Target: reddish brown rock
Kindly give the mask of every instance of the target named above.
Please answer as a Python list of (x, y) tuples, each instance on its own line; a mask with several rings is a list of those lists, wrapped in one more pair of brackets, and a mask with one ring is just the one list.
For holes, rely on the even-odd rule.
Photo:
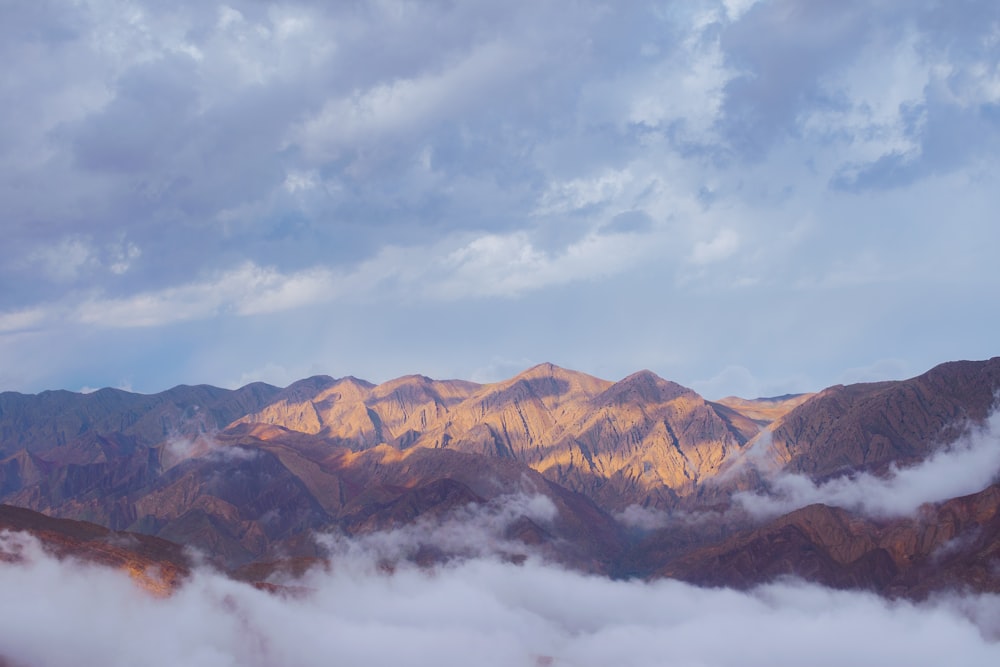
[(944, 444), (954, 441), (969, 425), (983, 422), (993, 409), (1000, 386), (1000, 361), (999, 357), (983, 362), (962, 361), (942, 364), (919, 376), (906, 381), (859, 384), (828, 388), (779, 419), (774, 425), (770, 455), (788, 471), (807, 474), (819, 480), (844, 471), (885, 471), (891, 462), (904, 466), (917, 462)]
[(917, 517), (875, 520), (825, 505), (812, 505), (773, 520), (757, 528), (741, 532), (708, 546), (688, 548), (684, 553), (656, 571), (657, 576), (670, 576), (703, 585), (745, 588), (788, 575), (839, 588), (862, 588), (888, 595), (921, 598), (936, 590), (968, 589), (984, 592), (1000, 592), (1000, 486), (992, 485), (981, 492), (933, 506), (925, 506)]
[[(155, 595), (168, 595), (189, 575), (191, 564), (180, 545), (153, 536), (112, 531), (92, 523), (53, 518), (22, 508), (0, 504), (0, 532), (27, 533), (39, 541), (45, 550), (59, 558), (69, 557), (127, 572), (140, 587)], [(16, 560), (18, 556), (0, 553), (0, 560)]]

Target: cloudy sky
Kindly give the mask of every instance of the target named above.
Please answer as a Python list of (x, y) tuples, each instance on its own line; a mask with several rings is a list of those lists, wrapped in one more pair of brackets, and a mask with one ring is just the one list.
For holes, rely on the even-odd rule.
[(24, 391), (120, 386), (150, 393), (183, 382), (234, 386), (258, 379), (282, 385), (309, 374), (354, 375), (379, 382), (408, 372), (491, 381), (545, 360), (614, 380), (645, 367), (713, 397), (813, 390), (833, 383), (912, 376), (941, 361), (996, 355), (1000, 179), (1000, 9), (996, 2), (711, 0), (600, 3), (587, 0), (273, 2), (0, 0), (0, 213), (0, 388)]

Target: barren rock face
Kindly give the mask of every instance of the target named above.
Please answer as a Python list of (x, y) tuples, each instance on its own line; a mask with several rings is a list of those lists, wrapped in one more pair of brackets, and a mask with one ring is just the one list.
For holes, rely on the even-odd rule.
[(818, 479), (846, 470), (883, 470), (892, 462), (904, 465), (920, 460), (942, 445), (951, 442), (971, 423), (982, 422), (993, 409), (996, 393), (1000, 387), (1000, 357), (984, 362), (955, 362), (941, 365), (912, 380), (830, 387), (774, 422), (771, 450), (775, 459), (789, 471), (806, 473)]
[(894, 596), (921, 597), (934, 590), (961, 588), (1000, 593), (997, 559), (1000, 555), (1000, 486), (993, 485), (976, 494), (948, 501), (937, 507), (926, 507), (918, 517), (876, 521), (823, 505), (809, 506), (711, 545), (693, 548), (661, 569), (658, 573), (706, 585), (746, 587), (790, 574), (839, 588), (863, 588)]
[(0, 560), (16, 560), (22, 556), (16, 543), (18, 534), (29, 535), (38, 540), (45, 550), (59, 557), (71, 557), (87, 562), (95, 563), (126, 571), (139, 586), (155, 595), (168, 595), (188, 575), (191, 564), (180, 545), (147, 535), (114, 532), (92, 523), (60, 519), (54, 519), (32, 511), (7, 505), (0, 505), (0, 534), (4, 533), (13, 538), (13, 544), (8, 543), (9, 550), (0, 550)]
[(921, 508), (917, 516), (875, 519), (816, 503), (767, 520), (752, 518), (733, 497), (735, 492), (770, 493), (775, 475), (792, 473), (814, 483), (860, 474), (883, 475), (892, 467), (920, 463), (991, 414), (1000, 384), (999, 359), (944, 364), (912, 380), (832, 387), (816, 394), (772, 399), (707, 401), (689, 389), (644, 370), (614, 383), (544, 363), (501, 383), (485, 384), (407, 376), (377, 386), (354, 378), (311, 377), (283, 389), (258, 384), (231, 391), (207, 387), (179, 387), (150, 397), (107, 389), (87, 395), (58, 392), (0, 395), (0, 500), (58, 517), (96, 522), (97, 538), (77, 536), (82, 527), (34, 520), (33, 532), (56, 535), (50, 541), (130, 569), (146, 561), (104, 545), (107, 531), (134, 531), (197, 547), (228, 567), (323, 556), (314, 536), (329, 532), (357, 536), (377, 531), (426, 531), (418, 558), (432, 562), (449, 557), (448, 549), (437, 543), (439, 526), (463, 517), (495, 518), (499, 502), (536, 497), (553, 511), (543, 519), (517, 509), (497, 531), (506, 556), (516, 560), (529, 552), (587, 571), (621, 575), (674, 576), (701, 583), (747, 586), (789, 573), (837, 586), (870, 588), (889, 595), (920, 595), (941, 586), (960, 584), (979, 590), (998, 590), (998, 487)]
[(400, 447), (446, 448), (497, 458), (510, 458), (523, 463), (562, 485), (591, 495), (608, 509), (619, 510), (633, 504), (670, 505), (676, 496), (690, 493), (698, 481), (717, 473), (725, 459), (758, 431), (758, 425), (738, 412), (706, 402), (694, 392), (643, 370), (615, 384), (544, 363), (502, 383), (481, 386), (457, 381), (438, 382), (414, 375), (367, 389), (355, 383), (336, 382), (312, 395), (296, 390), (297, 402), (283, 397), (260, 412), (242, 417), (242, 423), (262, 422), (308, 433), (320, 433), (358, 451), (382, 443)]

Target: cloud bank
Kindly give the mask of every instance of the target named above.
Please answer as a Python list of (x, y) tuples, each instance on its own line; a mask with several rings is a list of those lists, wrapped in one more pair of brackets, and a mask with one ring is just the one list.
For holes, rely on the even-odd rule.
[(202, 570), (171, 597), (157, 600), (136, 589), (125, 574), (46, 556), (30, 538), (7, 534), (0, 541), (5, 553), (20, 547), (24, 560), (18, 563), (0, 562), (0, 584), (9, 602), (0, 609), (0, 653), (11, 665), (52, 666), (81, 664), (215, 667), (281, 665), (481, 665), (501, 667), (551, 665), (586, 667), (614, 664), (623, 666), (776, 667), (907, 664), (917, 667), (959, 663), (971, 667), (995, 665), (1000, 658), (1000, 598), (993, 596), (942, 597), (925, 604), (893, 603), (868, 594), (833, 591), (793, 582), (773, 584), (748, 592), (700, 589), (674, 581), (614, 581), (563, 570), (531, 559), (519, 566), (482, 556), (427, 571), (404, 565), (387, 574), (359, 552), (338, 558), (329, 571), (313, 571), (302, 581), (311, 591), (293, 596), (266, 593)]
[(752, 514), (759, 517), (777, 516), (814, 503), (836, 506), (875, 517), (892, 517), (912, 515), (922, 504), (939, 502), (978, 492), (996, 480), (1000, 474), (1000, 413), (994, 413), (982, 427), (971, 429), (956, 442), (938, 451), (914, 466), (901, 468), (893, 464), (886, 476), (877, 476), (866, 472), (849, 474), (818, 483), (804, 475), (779, 473), (769, 477), (769, 489), (767, 493), (742, 492), (734, 495), (734, 500)]

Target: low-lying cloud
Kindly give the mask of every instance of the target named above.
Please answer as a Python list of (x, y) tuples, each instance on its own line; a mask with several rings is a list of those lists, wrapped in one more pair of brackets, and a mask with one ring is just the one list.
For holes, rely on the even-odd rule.
[(810, 504), (821, 503), (863, 513), (875, 517), (911, 516), (922, 504), (940, 502), (980, 491), (994, 481), (1000, 473), (1000, 413), (995, 413), (982, 428), (971, 430), (953, 444), (935, 453), (917, 465), (902, 468), (892, 465), (887, 476), (883, 477), (868, 473), (850, 474), (819, 483), (802, 474), (777, 474), (770, 479), (770, 488), (767, 494), (746, 492), (735, 494), (734, 499), (750, 513), (759, 517), (780, 515)]
[(523, 556), (533, 551), (528, 544), (506, 537), (507, 529), (520, 519), (527, 519), (543, 527), (555, 520), (558, 510), (547, 496), (518, 493), (501, 496), (483, 506), (471, 503), (451, 511), (444, 517), (421, 516), (414, 522), (397, 528), (351, 537), (336, 534), (318, 535), (316, 539), (334, 559), (360, 559), (365, 562), (394, 563), (415, 557), (424, 548), (434, 548), (449, 557), (469, 558)]
[(616, 519), (626, 526), (632, 528), (649, 531), (660, 529), (669, 525), (672, 515), (666, 512), (645, 507), (636, 504), (632, 504), (627, 507), (621, 512), (615, 515)]
[(170, 468), (192, 458), (207, 458), (219, 461), (244, 461), (252, 459), (259, 455), (259, 450), (251, 447), (223, 443), (218, 440), (216, 431), (207, 431), (191, 437), (180, 434), (174, 434), (163, 443), (162, 450), (161, 462), (165, 468)]
[(0, 655), (12, 665), (49, 666), (80, 664), (214, 667), (281, 665), (433, 665), (538, 666), (670, 665), (707, 667), (883, 665), (887, 664), (993, 666), (1000, 660), (1000, 597), (991, 595), (939, 598), (929, 603), (890, 602), (870, 594), (834, 591), (794, 582), (776, 583), (747, 592), (701, 589), (675, 581), (618, 581), (575, 573), (530, 558), (520, 566), (483, 556), (427, 570), (404, 564), (387, 573), (360, 549), (340, 555), (329, 570), (309, 572), (303, 581), (310, 593), (292, 596), (268, 593), (208, 571), (200, 571), (171, 597), (159, 600), (137, 589), (125, 573), (48, 556), (31, 537), (10, 534), (0, 539), (0, 551), (21, 550), (21, 563), (0, 562), (0, 584), (9, 603), (0, 606)]

